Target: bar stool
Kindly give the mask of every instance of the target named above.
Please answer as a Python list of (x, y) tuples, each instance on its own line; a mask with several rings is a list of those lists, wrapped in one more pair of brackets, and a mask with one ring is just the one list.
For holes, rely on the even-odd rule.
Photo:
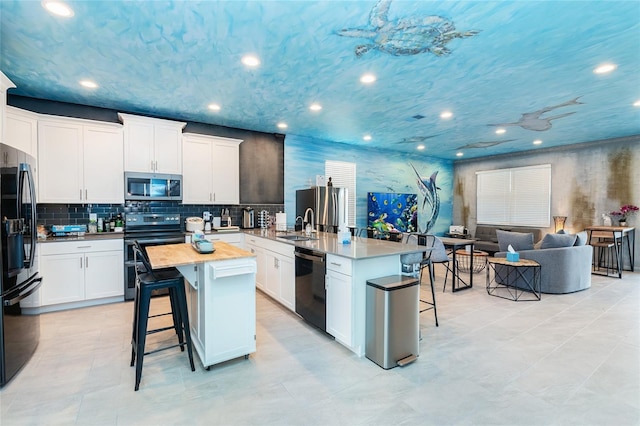
[[(431, 292), (432, 296), (431, 300), (420, 299), (420, 303), (428, 305), (430, 307), (422, 308), (420, 309), (420, 313), (433, 309), (434, 311), (435, 322), (436, 326), (439, 326), (438, 322), (436, 302), (434, 286), (435, 276), (433, 267), (435, 263), (442, 263), (447, 262), (447, 275), (449, 270), (448, 261), (448, 256), (446, 261), (439, 258), (439, 254), (438, 247), (434, 247), (437, 241), (442, 242), (432, 235), (418, 234), (408, 234), (403, 240), (404, 243), (409, 244), (415, 244), (425, 246), (431, 249), (422, 255), (422, 259), (420, 261), (419, 284), (422, 285), (423, 270), (428, 268)], [(411, 256), (409, 255), (401, 255), (401, 261), (404, 256)], [(444, 251), (444, 247), (442, 244), (442, 248)], [(446, 283), (446, 276), (445, 278), (445, 285)]]
[[(137, 241), (133, 241), (134, 259), (140, 259), (145, 270), (140, 272), (136, 266), (136, 289), (134, 303), (134, 314), (133, 319), (131, 367), (135, 364), (136, 370), (135, 392), (139, 389), (142, 372), (144, 355), (150, 354), (179, 346), (182, 352), (186, 345), (191, 371), (195, 371), (185, 290), (182, 275), (174, 268), (168, 268), (154, 271), (145, 252)], [(176, 344), (145, 352), (146, 335), (152, 334), (173, 329), (175, 330), (179, 342)], [(170, 298), (171, 312), (149, 316), (150, 305), (152, 290), (168, 289)], [(148, 319), (172, 314), (173, 325), (169, 326), (148, 330)]]
[[(593, 264), (593, 274), (610, 276), (610, 272), (621, 278), (622, 274), (621, 273), (622, 269), (621, 260), (618, 251), (618, 242), (615, 240), (602, 240), (589, 243), (594, 247), (592, 266)], [(604, 264), (605, 273), (596, 272), (602, 269)]]

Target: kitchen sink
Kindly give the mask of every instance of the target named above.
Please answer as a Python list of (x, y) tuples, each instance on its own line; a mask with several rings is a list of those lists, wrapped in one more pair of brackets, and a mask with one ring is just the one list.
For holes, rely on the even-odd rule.
[(317, 240), (317, 238), (314, 238), (306, 236), (300, 235), (278, 235), (275, 237), (291, 241), (304, 241)]

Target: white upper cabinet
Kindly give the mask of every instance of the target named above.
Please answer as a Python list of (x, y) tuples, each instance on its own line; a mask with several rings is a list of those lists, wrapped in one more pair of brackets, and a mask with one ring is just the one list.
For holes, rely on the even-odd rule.
[(183, 204), (239, 204), (239, 146), (242, 140), (213, 136), (185, 133), (183, 137)]
[(39, 202), (46, 203), (123, 203), (124, 197), (123, 137), (121, 125), (66, 118), (49, 118), (38, 121)]
[(124, 126), (124, 165), (126, 171), (172, 174), (182, 174), (182, 130), (187, 123), (118, 113), (118, 115)]
[(4, 143), (24, 152), (35, 158), (37, 157), (37, 139), (38, 115), (34, 113), (9, 106), (7, 106), (5, 120), (5, 136)]
[(6, 77), (5, 74), (0, 71), (0, 142), (5, 143), (5, 110), (7, 103), (7, 91), (8, 89), (16, 87), (11, 80)]

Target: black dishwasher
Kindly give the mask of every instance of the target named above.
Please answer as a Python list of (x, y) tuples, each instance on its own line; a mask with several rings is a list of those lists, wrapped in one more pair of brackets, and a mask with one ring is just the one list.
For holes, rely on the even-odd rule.
[(295, 286), (296, 312), (304, 319), (308, 322), (326, 332), (326, 299), (325, 276), (326, 270), (325, 253), (299, 247), (295, 248)]

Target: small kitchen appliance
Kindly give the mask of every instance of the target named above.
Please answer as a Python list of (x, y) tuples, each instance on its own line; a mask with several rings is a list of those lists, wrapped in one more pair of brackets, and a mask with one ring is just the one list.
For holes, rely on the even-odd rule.
[(248, 207), (243, 208), (242, 228), (249, 229), (251, 229), (255, 227), (255, 219), (254, 212), (253, 208), (249, 207)]
[(211, 212), (207, 211), (205, 211), (204, 213), (203, 211), (204, 229), (206, 231), (211, 231), (212, 227), (212, 225), (211, 220), (212, 222), (212, 217)]
[(204, 221), (202, 218), (198, 217), (188, 217), (185, 221), (185, 228), (187, 232), (191, 232), (200, 231), (204, 230)]

